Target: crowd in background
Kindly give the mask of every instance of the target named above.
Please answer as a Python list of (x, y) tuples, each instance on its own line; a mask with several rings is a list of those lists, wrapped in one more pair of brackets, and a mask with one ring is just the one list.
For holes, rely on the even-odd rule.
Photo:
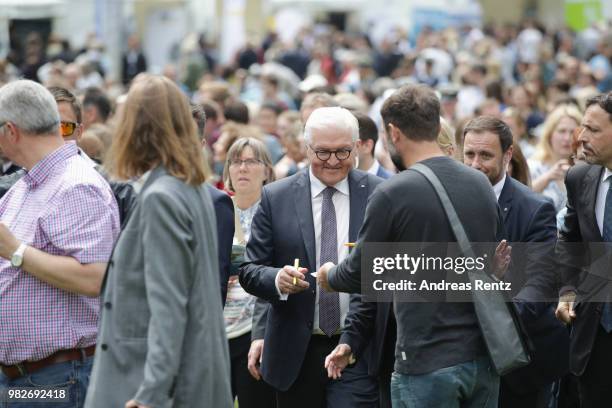
[[(197, 124), (211, 185), (229, 193), (234, 199), (235, 217), (234, 244), (244, 246), (250, 236), (252, 220), (260, 203), (263, 185), (291, 176), (308, 166), (304, 125), (315, 108), (340, 106), (349, 110), (358, 118), (360, 133), (355, 166), (386, 179), (398, 171), (389, 153), (380, 110), (385, 100), (397, 89), (407, 84), (424, 84), (434, 89), (440, 101), (441, 130), (437, 142), (446, 154), (463, 162), (463, 128), (472, 118), (483, 115), (501, 118), (513, 132), (513, 154), (507, 171), (512, 177), (551, 200), (556, 211), (558, 229), (564, 229), (563, 217), (567, 200), (564, 179), (569, 168), (581, 157), (576, 134), (589, 98), (612, 90), (612, 27), (594, 25), (579, 34), (566, 29), (551, 30), (531, 20), (519, 25), (450, 28), (438, 32), (426, 27), (416, 38), (409, 38), (404, 30), (395, 29), (374, 40), (364, 33), (344, 32), (323, 24), (302, 30), (292, 44), (282, 43), (275, 33), (269, 33), (260, 44), (249, 42), (236, 55), (232, 64), (224, 65), (217, 61), (216, 50), (204, 37), (190, 36), (181, 44), (178, 61), (163, 68), (161, 74), (176, 85), (191, 101), (192, 114)], [(72, 50), (68, 41), (52, 36), (46, 44), (38, 33), (29, 34), (21, 51), (0, 62), (0, 86), (20, 78), (35, 80), (48, 88), (61, 87), (78, 96), (82, 109), (72, 123), (81, 131), (76, 144), (94, 161), (102, 165), (113, 160), (111, 146), (114, 135), (120, 134), (129, 88), (147, 73), (147, 62), (136, 37), (131, 36), (121, 62), (122, 78), (110, 78), (103, 46), (93, 36), (83, 50)], [(251, 321), (257, 313), (256, 298), (240, 287), (234, 269), (228, 285), (224, 316), (231, 360), (232, 389), (247, 393), (258, 401), (274, 400), (272, 389), (254, 380), (260, 375), (248, 358), (257, 329)], [(2, 170), (6, 174), (11, 163), (6, 159)]]
[[(468, 26), (437, 31), (425, 27), (416, 38), (409, 38), (404, 29), (392, 29), (374, 39), (362, 32), (344, 32), (328, 25), (318, 25), (301, 30), (292, 43), (284, 43), (271, 31), (258, 45), (250, 41), (238, 51), (232, 64), (221, 65), (217, 60), (216, 48), (202, 36), (190, 35), (181, 43), (178, 60), (164, 67), (161, 73), (176, 83), (194, 102), (203, 105), (208, 121), (204, 133), (211, 165), (220, 185), (225, 155), (233, 142), (242, 136), (252, 136), (265, 141), (278, 177), (289, 175), (304, 165), (304, 144), (299, 130), (304, 119), (297, 112), (307, 94), (317, 92), (329, 94), (336, 104), (373, 117), (380, 131), (380, 106), (393, 89), (405, 84), (422, 83), (435, 88), (441, 100), (443, 116), (457, 135), (470, 118), (479, 115), (491, 115), (503, 118), (511, 127), (522, 154), (529, 164), (529, 178), (525, 179), (535, 190), (551, 197), (559, 211), (564, 205), (562, 181), (570, 154), (568, 144), (550, 143), (560, 121), (562, 133), (569, 134), (578, 123), (587, 98), (612, 88), (612, 32), (603, 24), (593, 26), (579, 33), (566, 29), (550, 29), (529, 20), (520, 25), (491, 25), (481, 28)], [(19, 78), (32, 79), (46, 86), (61, 86), (80, 96), (83, 103), (84, 138), (80, 142), (94, 158), (101, 161), (112, 136), (113, 117), (122, 104), (130, 81), (140, 73), (147, 71), (147, 61), (136, 36), (129, 36), (126, 51), (121, 60), (121, 78), (110, 77), (103, 45), (92, 35), (82, 50), (72, 50), (68, 41), (52, 35), (46, 44), (37, 32), (28, 35), (22, 47), (0, 62), (0, 84)], [(382, 140), (376, 145), (376, 155), (384, 167), (393, 172)], [(568, 106), (564, 113), (554, 112), (559, 105)], [(455, 144), (462, 143), (458, 135)]]

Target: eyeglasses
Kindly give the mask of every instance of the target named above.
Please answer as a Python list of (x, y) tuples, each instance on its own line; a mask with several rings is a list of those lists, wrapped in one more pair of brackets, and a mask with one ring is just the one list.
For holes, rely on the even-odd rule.
[(332, 152), (338, 161), (342, 161), (348, 159), (353, 149), (341, 149), (333, 151), (327, 150), (315, 150), (310, 146), (310, 148), (315, 154), (318, 159), (322, 161), (328, 161), (331, 157)]
[(239, 159), (230, 161), (230, 166), (233, 167), (237, 168), (241, 167), (242, 164), (246, 164), (244, 165), (248, 168), (256, 167), (255, 166), (262, 163), (260, 160), (249, 158), (250, 159), (241, 160)]
[(60, 128), (62, 137), (66, 138), (67, 137), (71, 137), (74, 133), (79, 124), (75, 122), (71, 122), (61, 121), (60, 124)]

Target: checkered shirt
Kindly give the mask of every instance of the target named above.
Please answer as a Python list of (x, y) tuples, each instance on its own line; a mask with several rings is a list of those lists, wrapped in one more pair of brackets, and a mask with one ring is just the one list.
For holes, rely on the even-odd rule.
[[(49, 254), (73, 257), (82, 264), (108, 262), (114, 242), (119, 232), (119, 214), (117, 204), (108, 183), (79, 154), (75, 143), (68, 143), (42, 159), (14, 185), (0, 201), (0, 222), (4, 223), (20, 241)], [(83, 348), (95, 344), (99, 309), (99, 298), (90, 298), (56, 288), (38, 279), (19, 268), (12, 267), (9, 260), (0, 259), (0, 364), (10, 365), (26, 361), (37, 361), (63, 349)]]

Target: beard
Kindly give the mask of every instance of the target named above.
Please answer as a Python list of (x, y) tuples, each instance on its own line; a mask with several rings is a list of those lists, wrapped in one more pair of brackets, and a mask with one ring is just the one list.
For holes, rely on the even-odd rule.
[(407, 169), (406, 165), (405, 165), (403, 160), (392, 141), (390, 141), (388, 137), (386, 140), (387, 149), (389, 153), (391, 159), (396, 168), (397, 168), (398, 172), (401, 172)]

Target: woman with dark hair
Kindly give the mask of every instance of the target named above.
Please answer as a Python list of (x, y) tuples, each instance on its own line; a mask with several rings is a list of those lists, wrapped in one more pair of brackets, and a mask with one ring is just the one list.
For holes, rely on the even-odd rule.
[(513, 150), (512, 157), (509, 164), (508, 170), (508, 174), (513, 178), (525, 185), (530, 187), (531, 183), (529, 169), (526, 158), (524, 156), (521, 147), (515, 140), (513, 143)]
[(120, 126), (111, 148), (111, 170), (118, 178), (135, 179), (139, 196), (114, 249), (107, 271), (95, 361), (85, 406), (91, 408), (121, 407), (132, 408), (159, 407), (232, 407), (229, 380), (229, 356), (222, 315), (216, 245), (215, 213), (211, 199), (204, 183), (207, 177), (200, 143), (187, 99), (173, 82), (163, 77), (146, 75), (132, 84), (119, 120)]

